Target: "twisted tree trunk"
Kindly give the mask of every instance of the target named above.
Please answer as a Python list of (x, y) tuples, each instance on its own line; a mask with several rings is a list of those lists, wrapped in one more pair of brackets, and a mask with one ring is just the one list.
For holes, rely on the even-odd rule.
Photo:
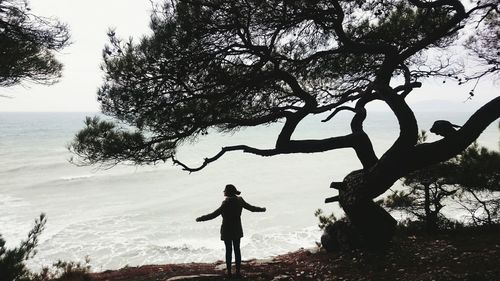
[[(334, 223), (326, 228), (321, 240), (324, 247), (330, 251), (341, 249), (364, 248), (383, 248), (392, 238), (395, 232), (396, 220), (385, 210), (372, 200), (387, 190), (400, 178), (411, 172), (432, 164), (447, 160), (464, 150), (477, 138), (486, 127), (500, 117), (500, 97), (497, 97), (474, 113), (461, 129), (446, 137), (436, 142), (409, 146), (405, 145), (401, 136), (405, 137), (403, 131), (393, 146), (373, 165), (362, 170), (353, 171), (344, 178), (342, 182), (332, 182), (331, 187), (338, 190), (338, 196), (327, 198), (326, 202), (339, 202), (346, 215), (346, 219)], [(405, 140), (411, 143), (411, 139), (407, 135)]]

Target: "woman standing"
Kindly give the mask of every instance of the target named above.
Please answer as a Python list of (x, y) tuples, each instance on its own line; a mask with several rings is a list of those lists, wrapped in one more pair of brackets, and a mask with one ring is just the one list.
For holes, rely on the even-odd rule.
[(265, 212), (267, 208), (262, 208), (253, 206), (244, 201), (242, 197), (238, 196), (242, 193), (236, 189), (234, 185), (228, 183), (224, 190), (224, 196), (226, 197), (219, 208), (212, 213), (196, 218), (197, 222), (210, 220), (215, 218), (222, 214), (221, 237), (225, 244), (227, 273), (228, 277), (231, 277), (232, 248), (234, 247), (234, 252), (236, 264), (236, 276), (240, 275), (241, 262), (240, 241), (241, 237), (243, 237), (241, 218), (242, 207), (253, 212)]

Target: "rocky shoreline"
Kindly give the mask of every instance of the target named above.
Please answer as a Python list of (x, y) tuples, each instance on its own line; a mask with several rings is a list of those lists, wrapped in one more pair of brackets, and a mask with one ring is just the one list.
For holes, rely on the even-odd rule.
[[(340, 253), (327, 253), (321, 250), (313, 249), (305, 249), (264, 260), (252, 260), (244, 261), (242, 265), (243, 278), (232, 278), (231, 280), (273, 281), (286, 280), (320, 280), (324, 281), (337, 280), (498, 280), (500, 273), (500, 231), (446, 233), (434, 236), (420, 235), (398, 235), (387, 250), (379, 252), (356, 251)], [(91, 274), (91, 281), (150, 281), (157, 280), (168, 281), (191, 280), (227, 280), (224, 275), (225, 264), (221, 261), (214, 263), (198, 263), (155, 265), (136, 267), (128, 267), (117, 270)]]

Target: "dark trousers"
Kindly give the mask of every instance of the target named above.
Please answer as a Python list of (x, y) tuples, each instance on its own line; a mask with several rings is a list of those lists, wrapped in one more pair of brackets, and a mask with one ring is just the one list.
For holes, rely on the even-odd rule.
[(236, 272), (238, 273), (240, 272), (241, 264), (241, 259), (240, 242), (240, 238), (236, 239), (232, 239), (224, 240), (226, 252), (226, 264), (228, 273), (232, 272), (231, 271), (232, 255), (232, 249), (234, 245), (234, 250), (236, 266)]

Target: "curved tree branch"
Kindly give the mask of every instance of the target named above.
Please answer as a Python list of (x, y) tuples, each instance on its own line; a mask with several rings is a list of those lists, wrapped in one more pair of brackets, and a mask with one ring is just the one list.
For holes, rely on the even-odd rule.
[(271, 156), (279, 154), (279, 151), (275, 149), (269, 149), (265, 150), (253, 148), (246, 145), (237, 145), (235, 146), (223, 147), (219, 153), (214, 156), (209, 158), (205, 158), (201, 166), (194, 168), (190, 167), (178, 160), (173, 156), (171, 158), (174, 164), (184, 168), (182, 169), (190, 172), (194, 172), (199, 171), (206, 167), (209, 164), (217, 160), (221, 157), (227, 152), (240, 150), (241, 151), (258, 155), (263, 156)]
[(373, 93), (367, 93), (359, 99), (356, 104), (355, 109), (355, 115), (351, 122), (351, 127), (352, 133), (358, 136), (356, 145), (352, 148), (354, 148), (358, 158), (362, 164), (364, 169), (367, 169), (371, 167), (376, 164), (378, 160), (379, 160), (374, 151), (372, 143), (369, 137), (365, 132), (363, 128), (363, 122), (365, 121), (367, 114), (365, 106), (370, 102), (377, 99), (377, 96)]
[(415, 88), (420, 88), (422, 84), (422, 83), (414, 81), (413, 83), (411, 80), (411, 73), (409, 69), (405, 64), (401, 63), (400, 65), (400, 69), (402, 70), (405, 82), (403, 85), (398, 86), (393, 89), (397, 93), (401, 91), (403, 92), (400, 95), (404, 98), (406, 98), (409, 93)]
[(285, 124), (283, 126), (281, 131), (278, 136), (276, 143), (276, 148), (280, 149), (281, 148), (285, 147), (290, 143), (291, 137), (297, 126), (302, 119), (307, 116), (307, 113), (303, 110), (299, 110), (299, 111), (293, 114), (289, 114), (286, 118)]
[(397, 92), (403, 91), (402, 92), (400, 95), (404, 98), (406, 98), (409, 93), (411, 93), (412, 90), (416, 88), (420, 88), (422, 85), (422, 83), (420, 82), (414, 82), (407, 84), (398, 86), (394, 88), (394, 91)]
[(402, 52), (399, 56), (399, 60), (402, 62), (415, 54), (419, 51), (424, 49), (431, 44), (444, 37), (453, 34), (463, 27), (459, 25), (461, 21), (468, 17), (468, 16), (463, 5), (460, 1), (456, 0), (438, 0), (430, 2), (425, 2), (418, 0), (410, 0), (410, 2), (417, 7), (422, 8), (437, 8), (445, 6), (451, 6), (457, 12), (448, 21), (441, 26), (439, 26), (431, 33), (417, 42), (411, 47)]
[(338, 101), (318, 107), (312, 110), (312, 113), (317, 114), (329, 111), (342, 105), (346, 103), (351, 102), (357, 100), (362, 96), (365, 91), (360, 89), (355, 89), (344, 92), (340, 95), (341, 97)]
[(339, 107), (338, 107), (328, 116), (323, 120), (320, 122), (327, 122), (332, 119), (335, 115), (341, 111), (348, 110), (352, 112), (354, 112), (356, 111), (355, 108), (347, 106), (341, 106)]
[(364, 169), (370, 168), (372, 166), (378, 161), (378, 159), (374, 151), (373, 146), (370, 139), (363, 129), (363, 123), (366, 118), (366, 112), (365, 105), (377, 98), (373, 93), (368, 93), (364, 92), (366, 93), (359, 99), (354, 108), (346, 106), (337, 107), (333, 113), (329, 115), (326, 119), (322, 120), (322, 122), (327, 122), (332, 118), (339, 112), (343, 110), (348, 110), (356, 113), (351, 122), (351, 129), (353, 134), (357, 135), (356, 144), (352, 146), (354, 148), (358, 158), (362, 164)]
[(388, 155), (400, 154), (402, 150), (406, 150), (416, 145), (418, 138), (418, 127), (416, 119), (413, 112), (404, 99), (404, 97), (396, 94), (393, 89), (387, 89), (382, 92), (384, 92), (383, 99), (391, 109), (395, 115), (398, 121), (400, 130), (400, 134), (395, 142), (388, 151), (384, 154), (387, 158)]
[(232, 151), (241, 151), (243, 152), (266, 157), (281, 154), (304, 153), (313, 153), (322, 152), (334, 149), (347, 148), (353, 148), (357, 151), (364, 151), (363, 149), (366, 144), (366, 140), (369, 140), (367, 135), (359, 133), (357, 134), (351, 134), (343, 136), (329, 138), (318, 140), (291, 140), (286, 145), (272, 149), (259, 149), (244, 145), (239, 145), (224, 147), (214, 156), (209, 158), (205, 158), (203, 163), (197, 167), (190, 167), (178, 160), (173, 155), (171, 158), (174, 164), (179, 165), (185, 170), (191, 172), (199, 171), (204, 168), (209, 164), (219, 159), (226, 153)]
[(500, 96), (492, 100), (475, 112), (463, 126), (453, 134), (435, 142), (420, 144), (415, 147), (410, 155), (410, 160), (408, 164), (408, 167), (410, 171), (419, 169), (428, 165), (444, 161), (458, 154), (465, 149), (476, 140), (483, 131), (493, 122), (500, 117)]
[(294, 94), (305, 102), (305, 107), (311, 109), (317, 106), (317, 102), (315, 98), (308, 93), (302, 88), (297, 80), (294, 76), (287, 72), (283, 70), (276, 70), (276, 73), (279, 78), (290, 86)]

